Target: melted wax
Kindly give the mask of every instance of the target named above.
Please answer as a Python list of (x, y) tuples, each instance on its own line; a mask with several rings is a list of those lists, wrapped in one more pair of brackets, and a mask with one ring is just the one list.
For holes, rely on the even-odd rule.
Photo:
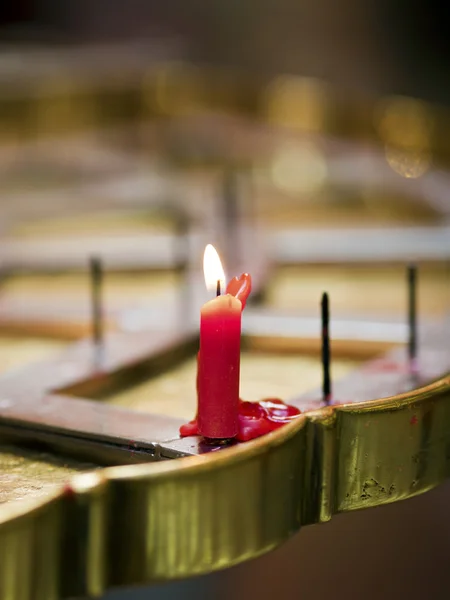
[[(239, 430), (236, 439), (242, 442), (260, 437), (277, 429), (283, 425), (290, 422), (298, 416), (301, 412), (298, 408), (286, 404), (279, 399), (271, 398), (256, 402), (239, 400)], [(180, 437), (195, 436), (199, 435), (197, 420), (195, 419), (180, 427)]]

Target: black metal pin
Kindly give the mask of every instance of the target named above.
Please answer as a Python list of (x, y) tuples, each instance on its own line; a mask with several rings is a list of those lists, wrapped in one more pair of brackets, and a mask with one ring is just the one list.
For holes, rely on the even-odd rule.
[(103, 350), (104, 335), (103, 320), (102, 292), (103, 270), (101, 260), (99, 257), (91, 257), (90, 262), (91, 293), (92, 313), (92, 331), (93, 341), (96, 352), (96, 359), (100, 361)]
[(216, 296), (220, 296), (221, 294), (221, 284), (220, 280), (217, 280), (216, 292)]
[(331, 386), (330, 363), (330, 358), (331, 354), (330, 350), (329, 327), (329, 299), (328, 294), (324, 291), (321, 301), (321, 333), (322, 345), (321, 349), (322, 353), (323, 385), (323, 399), (328, 405), (331, 399)]
[(408, 292), (408, 330), (409, 334), (408, 343), (408, 354), (410, 365), (414, 369), (417, 357), (417, 265), (409, 265), (407, 270)]

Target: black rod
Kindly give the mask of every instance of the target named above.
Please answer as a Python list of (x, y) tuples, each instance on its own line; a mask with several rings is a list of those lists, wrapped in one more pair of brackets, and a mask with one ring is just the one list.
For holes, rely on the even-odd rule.
[(91, 257), (90, 262), (91, 295), (92, 311), (92, 331), (93, 341), (97, 349), (101, 349), (103, 345), (104, 332), (103, 323), (102, 289), (103, 277), (103, 271), (101, 259), (98, 257)]
[(322, 349), (323, 388), (323, 400), (328, 404), (331, 398), (331, 386), (330, 363), (331, 352), (330, 351), (329, 326), (329, 299), (328, 294), (324, 291), (321, 301), (321, 327)]
[(409, 332), (408, 347), (408, 356), (411, 364), (415, 363), (417, 355), (417, 265), (409, 265), (407, 270), (408, 292), (408, 328)]

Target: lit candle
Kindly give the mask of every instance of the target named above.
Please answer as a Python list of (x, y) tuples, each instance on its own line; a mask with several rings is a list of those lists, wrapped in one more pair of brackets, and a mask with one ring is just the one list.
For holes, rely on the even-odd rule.
[(204, 263), (205, 281), (208, 289), (217, 289), (217, 297), (204, 305), (201, 310), (200, 350), (197, 356), (197, 385), (198, 407), (196, 418), (180, 427), (181, 437), (201, 435), (212, 440), (236, 438), (241, 443), (269, 433), (298, 417), (300, 411), (297, 407), (287, 405), (279, 399), (271, 398), (257, 402), (240, 401), (239, 393), (241, 313), (251, 291), (252, 283), (250, 275), (246, 273), (232, 279), (227, 286), (225, 295), (220, 295), (220, 291), (224, 288), (225, 277), (220, 260), (214, 248), (208, 244), (205, 250)]
[[(237, 437), (238, 431), (240, 353), (242, 301), (233, 294), (228, 293), (218, 296), (204, 305), (201, 310), (200, 339), (200, 350), (198, 358), (198, 428), (200, 435), (212, 439), (227, 439)], [(225, 289), (225, 275), (218, 255), (213, 246), (209, 245), (205, 248), (204, 261), (205, 282), (208, 289)]]

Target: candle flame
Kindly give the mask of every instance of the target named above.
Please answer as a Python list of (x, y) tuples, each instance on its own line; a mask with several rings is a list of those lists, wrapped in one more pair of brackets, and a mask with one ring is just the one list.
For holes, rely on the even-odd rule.
[(203, 262), (203, 266), (206, 288), (209, 290), (216, 290), (217, 286), (217, 281), (220, 281), (220, 286), (223, 294), (225, 291), (225, 275), (220, 258), (215, 248), (210, 244), (208, 244), (205, 249)]

